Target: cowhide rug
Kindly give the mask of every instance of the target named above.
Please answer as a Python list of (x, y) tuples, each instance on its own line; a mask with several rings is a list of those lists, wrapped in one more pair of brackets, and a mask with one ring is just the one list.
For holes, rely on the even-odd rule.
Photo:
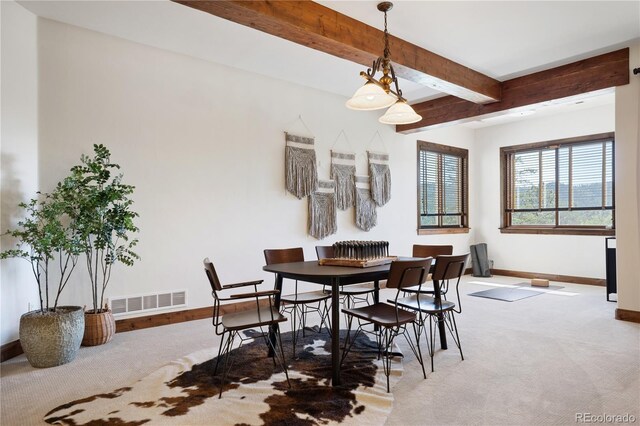
[[(217, 347), (193, 353), (162, 368), (130, 386), (72, 401), (51, 410), (44, 419), (47, 423), (66, 425), (132, 425), (155, 424), (192, 425), (327, 425), (335, 424), (383, 425), (393, 405), (393, 393), (386, 393), (386, 380), (382, 366), (375, 352), (375, 344), (365, 335), (361, 334), (343, 364), (341, 372), (342, 385), (336, 388), (330, 385), (331, 369), (330, 340), (329, 335), (311, 332), (298, 340), (297, 358), (293, 360), (291, 350), (291, 333), (282, 333), (291, 384), (289, 389), (284, 373), (279, 365), (274, 367), (272, 359), (266, 356), (266, 345), (260, 337), (232, 351), (233, 364), (225, 385), (222, 399), (218, 399), (221, 367), (217, 376), (213, 376)], [(400, 358), (396, 357), (392, 363), (391, 384), (397, 382), (403, 372)]]

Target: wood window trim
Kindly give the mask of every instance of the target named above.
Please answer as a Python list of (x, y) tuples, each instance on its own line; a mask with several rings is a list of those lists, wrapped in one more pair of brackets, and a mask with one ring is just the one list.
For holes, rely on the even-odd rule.
[(500, 150), (501, 154), (522, 151), (544, 148), (555, 145), (563, 145), (579, 143), (595, 142), (614, 139), (615, 135), (615, 132), (607, 132), (598, 134), (588, 135), (577, 137), (567, 138), (549, 141), (540, 142), (523, 144), (511, 146), (501, 147)]
[(500, 233), (511, 234), (536, 234), (559, 235), (575, 235), (598, 236), (615, 236), (615, 229), (603, 228), (589, 228), (553, 227), (538, 227), (532, 226), (528, 227), (520, 226), (513, 226), (500, 228)]
[(417, 143), (418, 147), (418, 151), (423, 150), (445, 154), (449, 154), (459, 156), (466, 158), (468, 157), (468, 150), (463, 148), (456, 147), (418, 140)]
[(549, 141), (532, 143), (503, 147), (500, 148), (500, 171), (501, 175), (500, 180), (501, 223), (502, 225), (499, 229), (501, 233), (510, 234), (531, 234), (564, 235), (607, 236), (615, 236), (615, 179), (612, 190), (614, 219), (614, 224), (612, 228), (593, 226), (547, 226), (525, 225), (510, 226), (508, 216), (506, 212), (506, 200), (509, 195), (504, 191), (511, 191), (507, 184), (507, 173), (514, 173), (507, 159), (510, 154), (530, 150), (534, 150), (561, 145), (568, 145), (593, 142), (593, 143), (609, 140), (614, 140), (613, 165), (613, 175), (615, 175), (615, 132), (602, 133)]
[(417, 235), (425, 235), (446, 234), (454, 234), (469, 233), (470, 229), (469, 227), (460, 227), (456, 228), (417, 228)]
[[(451, 234), (468, 233), (470, 229), (469, 226), (469, 196), (468, 173), (468, 149), (418, 140), (417, 143), (417, 153), (416, 157), (417, 171), (417, 234), (420, 235)], [(420, 177), (420, 151), (428, 151), (441, 154), (452, 155), (462, 158), (462, 171), (461, 184), (463, 188), (463, 193), (461, 198), (462, 208), (462, 222), (463, 226), (457, 227), (421, 227), (421, 222), (420, 199), (421, 194)]]

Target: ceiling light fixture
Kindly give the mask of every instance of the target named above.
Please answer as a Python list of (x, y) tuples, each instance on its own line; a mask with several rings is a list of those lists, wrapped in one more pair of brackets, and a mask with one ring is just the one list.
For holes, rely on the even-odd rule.
[[(384, 115), (379, 118), (380, 123), (396, 125), (415, 123), (422, 119), (407, 102), (398, 86), (398, 81), (391, 63), (387, 26), (387, 13), (394, 5), (390, 2), (382, 2), (377, 5), (378, 10), (384, 13), (384, 52), (382, 57), (378, 57), (373, 63), (372, 67), (360, 72), (361, 76), (368, 81), (358, 89), (351, 99), (346, 102), (346, 106), (350, 109), (368, 111), (390, 107)], [(376, 79), (375, 74), (379, 71), (383, 72), (380, 79)], [(390, 87), (393, 83), (395, 90)]]

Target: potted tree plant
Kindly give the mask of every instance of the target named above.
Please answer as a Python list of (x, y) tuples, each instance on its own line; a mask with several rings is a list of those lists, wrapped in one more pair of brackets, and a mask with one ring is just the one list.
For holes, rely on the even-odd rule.
[(73, 360), (78, 353), (84, 330), (84, 316), (81, 306), (58, 306), (60, 296), (77, 264), (78, 256), (83, 250), (83, 245), (74, 223), (65, 213), (68, 207), (65, 199), (57, 191), (51, 194), (39, 194), (41, 199), (35, 198), (19, 205), (26, 211), (26, 218), (19, 222), (17, 228), (6, 233), (17, 240), (17, 247), (0, 253), (0, 259), (13, 258), (23, 258), (29, 262), (38, 288), (40, 303), (39, 309), (28, 312), (21, 316), (19, 327), (19, 335), (21, 346), (30, 364), (35, 367), (50, 367), (64, 364)]
[(82, 344), (87, 346), (104, 344), (111, 340), (115, 331), (115, 322), (110, 309), (104, 302), (104, 294), (111, 277), (112, 266), (118, 262), (131, 267), (139, 257), (133, 250), (138, 241), (129, 237), (139, 229), (134, 225), (134, 218), (139, 215), (132, 210), (133, 201), (129, 198), (135, 187), (122, 183), (122, 174), (113, 173), (121, 167), (111, 162), (109, 150), (103, 145), (94, 145), (94, 157), (81, 155), (81, 164), (71, 168), (71, 174), (60, 183), (57, 188), (68, 201), (68, 214), (76, 224), (79, 236), (82, 239), (92, 293), (92, 309), (85, 311), (85, 331)]

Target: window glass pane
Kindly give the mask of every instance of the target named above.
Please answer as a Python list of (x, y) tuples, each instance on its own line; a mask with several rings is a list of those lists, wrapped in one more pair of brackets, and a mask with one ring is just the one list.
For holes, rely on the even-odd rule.
[(542, 208), (555, 208), (556, 178), (556, 172), (555, 168), (556, 160), (556, 150), (543, 150), (541, 157), (541, 172), (543, 185), (542, 188)]
[(572, 207), (598, 207), (602, 206), (603, 185), (603, 147), (601, 143), (595, 144), (575, 145), (572, 150)]
[(438, 225), (437, 220), (437, 216), (421, 216), (421, 226), (436, 226)]
[(424, 213), (433, 214), (438, 214), (438, 208), (438, 154), (431, 152), (425, 152), (425, 166), (426, 170), (425, 179), (426, 201), (426, 208)]
[(426, 200), (427, 196), (426, 189), (426, 166), (425, 168), (426, 160), (426, 152), (422, 151), (419, 151), (418, 181), (419, 195), (418, 206), (419, 204), (419, 214), (421, 215), (426, 212), (427, 205)]
[(613, 210), (588, 210), (586, 211), (563, 211), (559, 212), (559, 224), (563, 226), (613, 226)]
[(512, 225), (516, 226), (523, 225), (555, 225), (555, 212), (514, 212), (512, 215)]
[[(460, 197), (461, 183), (459, 179), (460, 173), (460, 158), (448, 155), (443, 155), (443, 169), (442, 176), (444, 184), (443, 185), (443, 209), (444, 213), (460, 213), (461, 207)], [(455, 219), (459, 222), (459, 219)]]
[(438, 217), (436, 216), (422, 216), (420, 219), (420, 226), (438, 226)]
[(461, 220), (460, 216), (443, 216), (442, 221), (443, 226), (457, 226), (461, 225)]
[(605, 192), (606, 190), (605, 199), (605, 207), (613, 207), (613, 143), (610, 141), (605, 143)]
[(419, 176), (420, 194), (420, 226), (438, 226), (438, 216), (424, 216), (427, 214), (434, 215), (438, 213), (438, 163), (439, 154), (421, 150), (420, 153)]
[(531, 152), (519, 153), (514, 156), (514, 163), (515, 181), (514, 196), (515, 200), (514, 209), (520, 209), (539, 208), (539, 152)]
[(558, 208), (564, 208), (569, 207), (569, 147), (562, 147), (557, 150), (558, 152), (558, 163), (559, 175), (558, 179), (559, 183), (559, 192), (558, 190), (559, 197)]

